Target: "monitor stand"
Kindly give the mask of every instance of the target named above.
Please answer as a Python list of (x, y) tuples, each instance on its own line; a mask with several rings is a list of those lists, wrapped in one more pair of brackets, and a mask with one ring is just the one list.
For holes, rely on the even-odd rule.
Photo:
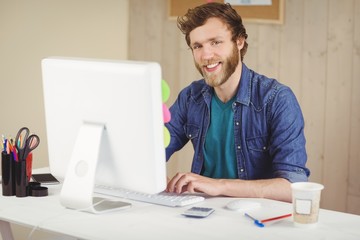
[(98, 197), (93, 197), (95, 178), (98, 160), (99, 160), (100, 148), (103, 137), (103, 133), (105, 128), (104, 124), (85, 122), (80, 128), (64, 181), (61, 191), (60, 197), (60, 201), (63, 206), (76, 210), (94, 213), (102, 213), (127, 208), (132, 204), (115, 200)]

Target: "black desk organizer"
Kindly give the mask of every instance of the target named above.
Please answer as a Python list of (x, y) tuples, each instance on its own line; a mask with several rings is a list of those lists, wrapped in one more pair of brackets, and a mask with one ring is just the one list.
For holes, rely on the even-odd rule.
[(26, 165), (26, 160), (15, 161), (11, 153), (9, 155), (7, 152), (3, 151), (1, 155), (2, 177), (2, 192), (3, 196), (14, 196), (19, 197), (34, 196), (38, 197), (39, 196), (48, 196), (48, 191), (47, 187), (43, 187), (37, 182), (29, 182), (30, 176), (27, 176)]

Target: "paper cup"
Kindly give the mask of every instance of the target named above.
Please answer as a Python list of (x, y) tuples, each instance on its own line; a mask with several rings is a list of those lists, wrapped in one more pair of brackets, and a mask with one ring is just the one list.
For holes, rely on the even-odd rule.
[(324, 187), (323, 185), (317, 183), (309, 182), (298, 182), (291, 184), (292, 190), (293, 212), (293, 218), (295, 226), (308, 227), (313, 227), (317, 225), (320, 205), (321, 191)]

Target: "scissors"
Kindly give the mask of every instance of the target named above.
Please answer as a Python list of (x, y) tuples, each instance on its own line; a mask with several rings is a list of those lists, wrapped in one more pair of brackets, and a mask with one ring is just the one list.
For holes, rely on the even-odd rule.
[(29, 136), (30, 132), (28, 128), (26, 127), (22, 127), (18, 132), (15, 140), (15, 144), (17, 151), (19, 160), (25, 160), (30, 152), (36, 148), (39, 144), (40, 143), (40, 139), (37, 135), (33, 134)]

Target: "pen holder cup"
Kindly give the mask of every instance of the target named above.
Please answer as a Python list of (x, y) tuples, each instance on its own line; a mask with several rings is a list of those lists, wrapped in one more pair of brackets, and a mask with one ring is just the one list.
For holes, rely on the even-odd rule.
[(24, 160), (20, 160), (16, 162), (15, 163), (15, 189), (16, 189), (15, 193), (16, 197), (26, 197), (27, 195), (27, 187), (28, 181), (26, 169), (26, 161)]
[(41, 187), (41, 184), (38, 182), (28, 182), (27, 189), (27, 196), (32, 196), (32, 190), (37, 188)]
[(3, 196), (11, 196), (15, 195), (15, 162), (11, 154), (7, 154), (6, 152), (2, 152), (1, 157), (2, 177), (2, 192)]

